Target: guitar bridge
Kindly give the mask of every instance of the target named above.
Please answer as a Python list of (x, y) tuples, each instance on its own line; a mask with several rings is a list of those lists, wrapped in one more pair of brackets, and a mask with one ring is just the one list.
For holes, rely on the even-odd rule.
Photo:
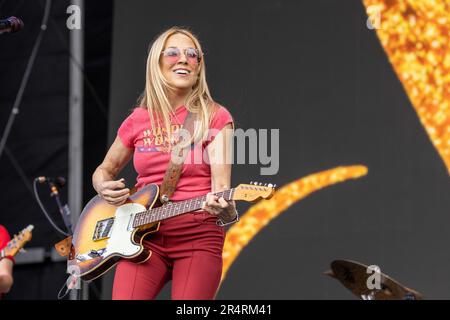
[(98, 241), (109, 238), (111, 231), (111, 229), (114, 223), (114, 218), (110, 218), (104, 220), (98, 221), (94, 230), (93, 238), (93, 241)]

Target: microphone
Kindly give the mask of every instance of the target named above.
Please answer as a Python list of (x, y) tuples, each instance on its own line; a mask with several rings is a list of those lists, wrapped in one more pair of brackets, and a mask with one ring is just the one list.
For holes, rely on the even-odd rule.
[(56, 184), (60, 187), (63, 187), (66, 183), (66, 179), (62, 177), (55, 177), (57, 178), (41, 176), (39, 177), (36, 178), (36, 179), (39, 183), (43, 183)]
[(0, 34), (5, 33), (14, 33), (19, 31), (23, 29), (24, 28), (24, 24), (22, 20), (16, 17), (12, 16), (4, 20), (0, 20)]

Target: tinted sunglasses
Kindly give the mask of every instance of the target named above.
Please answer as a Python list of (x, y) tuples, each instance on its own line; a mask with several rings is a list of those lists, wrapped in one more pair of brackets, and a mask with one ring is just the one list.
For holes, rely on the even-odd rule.
[[(162, 51), (162, 53), (166, 60), (170, 63), (176, 63), (181, 57), (181, 51), (179, 48), (175, 47), (169, 47)], [(198, 64), (201, 60), (202, 55), (198, 49), (194, 48), (187, 48), (185, 49), (184, 50), (184, 54), (189, 64)]]

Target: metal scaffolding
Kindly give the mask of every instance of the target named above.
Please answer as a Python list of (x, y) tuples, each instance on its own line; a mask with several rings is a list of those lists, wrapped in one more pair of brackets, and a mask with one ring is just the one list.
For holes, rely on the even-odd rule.
[[(81, 29), (70, 29), (70, 47), (71, 57), (69, 67), (69, 150), (68, 197), (68, 201), (72, 215), (72, 225), (75, 226), (82, 210), (83, 192), (83, 104), (84, 92), (83, 88), (84, 82), (83, 72), (84, 64), (84, 0), (72, 0), (70, 4), (80, 7), (81, 19)], [(83, 283), (80, 297), (78, 290), (72, 290), (70, 296), (71, 300), (80, 299), (86, 300), (89, 298), (88, 285)]]

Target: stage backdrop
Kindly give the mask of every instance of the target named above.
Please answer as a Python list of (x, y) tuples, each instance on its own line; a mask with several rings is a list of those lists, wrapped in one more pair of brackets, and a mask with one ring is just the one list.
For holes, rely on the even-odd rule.
[[(16, 265), (14, 269), (14, 286), (4, 299), (57, 299), (58, 293), (68, 277), (65, 261), (50, 255), (55, 243), (63, 239), (50, 225), (35, 200), (32, 185), (33, 179), (38, 176), (68, 176), (68, 146), (69, 126), (68, 109), (69, 97), (70, 31), (65, 24), (70, 15), (66, 11), (71, 1), (59, 0), (52, 2), (47, 28), (39, 50), (17, 115), (8, 140), (6, 152), (0, 157), (0, 199), (3, 209), (0, 215), (0, 223), (6, 226), (12, 236), (30, 223), (34, 225), (33, 238), (27, 245), (28, 253), (20, 255), (30, 263)], [(85, 183), (84, 196), (85, 203), (96, 194), (90, 182), (93, 171), (103, 158), (106, 148), (106, 138), (108, 111), (110, 47), (111, 43), (112, 1), (108, 0), (86, 1), (83, 16), (85, 36), (84, 78), (85, 82), (84, 108), (84, 179)], [(0, 115), (0, 131), (4, 130), (34, 44), (40, 31), (45, 1), (6, 0), (0, 2), (0, 17), (18, 16), (24, 21), (25, 27), (20, 33), (0, 35)], [(62, 229), (63, 223), (55, 201), (50, 195), (50, 190), (47, 185), (39, 185), (38, 190), (42, 200), (50, 215)], [(98, 283), (92, 283), (90, 299), (98, 299), (100, 294)], [(67, 202), (67, 187), (60, 188), (61, 202)], [(43, 250), (41, 261), (30, 256), (38, 250)]]
[[(275, 217), (264, 227), (256, 225), (249, 239), (238, 239), (247, 235), (238, 226), (230, 230), (241, 249), (239, 255), (233, 251), (228, 237), (227, 251), (234, 259), (227, 258), (227, 272), (217, 297), (223, 299), (347, 299), (355, 298), (341, 284), (323, 274), (334, 259), (350, 259), (379, 266), (381, 270), (406, 285), (423, 293), (426, 298), (450, 299), (450, 253), (448, 249), (450, 221), (449, 175), (444, 161), (434, 146), (375, 31), (367, 27), (366, 7), (362, 1), (289, 1), (285, 0), (211, 1), (161, 1), (129, 0), (115, 1), (109, 139), (112, 143), (120, 123), (130, 112), (144, 87), (147, 50), (150, 43), (160, 32), (174, 25), (191, 27), (200, 38), (206, 53), (207, 78), (213, 97), (233, 114), (237, 128), (279, 129), (279, 172), (272, 176), (260, 176), (262, 164), (234, 165), (232, 185), (255, 181), (276, 183), (279, 187), (298, 187), (299, 196), (288, 190), (277, 198), (285, 208), (265, 215)], [(338, 167), (360, 165), (312, 179), (296, 183), (300, 178)], [(238, 207), (243, 219), (259, 210), (240, 203)], [(104, 298), (110, 297), (111, 273), (104, 277)], [(318, 190), (297, 202), (303, 192), (315, 190), (340, 179), (340, 183)], [(131, 167), (123, 174), (132, 185), (135, 176)], [(169, 285), (158, 298), (170, 298)]]
[[(53, 245), (62, 238), (50, 225), (35, 200), (32, 183), (34, 178), (38, 176), (54, 177), (59, 176), (67, 177), (68, 167), (68, 110), (69, 66), (68, 45), (69, 37), (65, 23), (65, 12), (70, 1), (53, 1), (48, 22), (48, 27), (42, 39), (18, 113), (6, 144), (6, 148), (0, 159), (0, 185), (2, 190), (0, 197), (3, 209), (0, 215), (0, 223), (6, 226), (11, 236), (30, 224), (34, 225), (33, 238), (27, 245), (31, 252), (37, 248), (47, 252), (42, 258), (42, 263), (38, 263), (38, 258), (33, 264), (17, 265), (14, 269), (14, 286), (5, 299), (55, 299), (67, 276), (65, 262), (54, 262), (50, 254)], [(0, 130), (2, 135), (21, 83), (31, 52), (39, 34), (43, 15), (45, 1), (3, 1), (0, 6), (0, 17), (17, 16), (24, 20), (25, 26), (21, 32), (14, 34), (2, 34), (0, 41), (0, 79), (1, 83), (0, 96)], [(50, 190), (47, 184), (38, 185), (38, 192), (51, 217), (55, 220), (59, 227), (65, 229), (54, 198), (50, 198)], [(60, 192), (62, 204), (67, 203), (67, 188), (61, 188)]]

